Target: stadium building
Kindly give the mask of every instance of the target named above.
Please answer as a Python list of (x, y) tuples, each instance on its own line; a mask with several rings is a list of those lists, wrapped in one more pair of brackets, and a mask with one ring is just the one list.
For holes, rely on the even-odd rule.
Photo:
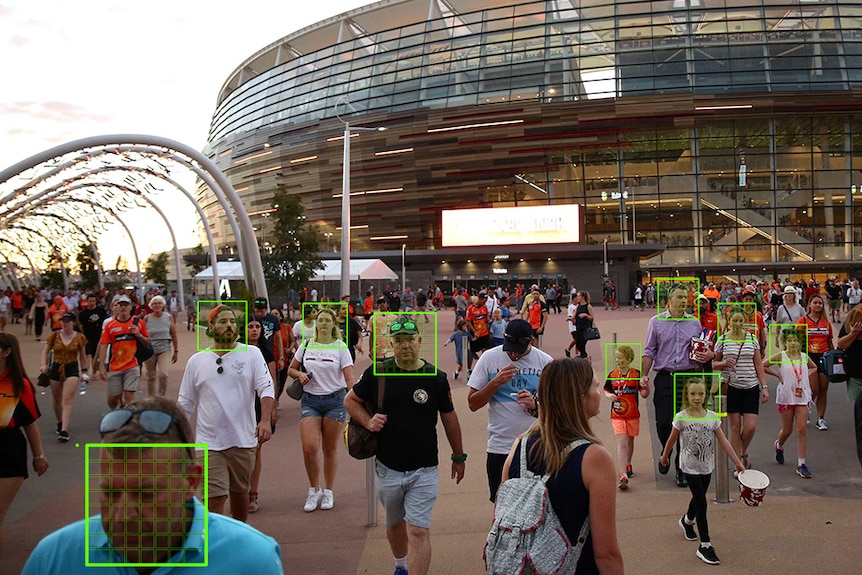
[[(838, 0), (677, 0), (645, 1), (383, 0), (299, 30), (250, 55), (226, 80), (218, 96), (206, 150), (243, 197), (265, 247), (267, 221), (277, 189), (300, 195), (309, 221), (319, 226), (327, 251), (339, 251), (344, 123), (387, 130), (354, 132), (351, 137), (352, 249), (356, 257), (380, 257), (397, 269), (405, 244), (409, 283), (571, 283), (597, 290), (602, 270), (602, 241), (609, 240), (610, 271), (624, 295), (641, 276), (679, 274), (711, 279), (855, 274), (862, 260), (862, 2)], [(216, 200), (202, 187), (198, 192), (222, 251), (232, 250), (233, 236)]]

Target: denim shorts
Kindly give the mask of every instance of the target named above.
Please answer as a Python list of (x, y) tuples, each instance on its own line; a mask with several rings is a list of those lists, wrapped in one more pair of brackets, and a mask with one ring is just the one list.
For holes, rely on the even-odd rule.
[(438, 466), (426, 467), (404, 472), (395, 471), (376, 460), (375, 464), (376, 478), (376, 487), (379, 498), (385, 509), (385, 527), (392, 527), (403, 519), (410, 525), (430, 530), (432, 510), (439, 491)]
[(347, 422), (347, 413), (344, 407), (344, 401), (347, 391), (345, 388), (331, 394), (323, 395), (314, 395), (304, 391), (301, 400), (301, 418), (312, 417), (328, 417), (337, 421), (343, 422)]

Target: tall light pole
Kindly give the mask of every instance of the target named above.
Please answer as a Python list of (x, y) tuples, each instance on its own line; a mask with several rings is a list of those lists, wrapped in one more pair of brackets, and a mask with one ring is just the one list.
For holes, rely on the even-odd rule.
[(349, 122), (341, 118), (338, 112), (339, 104), (344, 103), (353, 110), (346, 95), (342, 96), (336, 102), (334, 109), (336, 117), (344, 124), (343, 162), (342, 185), (342, 212), (341, 223), (342, 227), (341, 238), (341, 264), (340, 291), (339, 296), (350, 294), (350, 227), (351, 223), (350, 190), (350, 169), (351, 153), (350, 144), (351, 132), (372, 131), (384, 131), (386, 127), (376, 127), (350, 126)]

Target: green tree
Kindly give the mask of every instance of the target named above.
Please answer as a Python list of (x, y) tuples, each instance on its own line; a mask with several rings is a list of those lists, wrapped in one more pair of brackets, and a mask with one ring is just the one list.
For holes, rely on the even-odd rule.
[(145, 277), (152, 283), (167, 284), (167, 266), (169, 257), (167, 252), (160, 252), (162, 253), (152, 255), (147, 261), (144, 268)]
[(62, 257), (59, 252), (55, 252), (46, 256), (45, 265), (43, 266), (42, 281), (41, 283), (43, 287), (64, 288), (62, 271), (63, 263)]
[(78, 253), (76, 257), (76, 261), (80, 277), (80, 287), (87, 288), (98, 285), (98, 268), (91, 244), (86, 243), (82, 243), (79, 247)]
[[(207, 255), (209, 252), (204, 248), (202, 244), (199, 245), (191, 249), (190, 253), (191, 255), (200, 256)], [(196, 275), (206, 269), (205, 265), (200, 263), (196, 263), (189, 266), (192, 272), (192, 276)]]
[(270, 291), (281, 291), (292, 288), (299, 289), (323, 266), (319, 256), (319, 234), (317, 227), (306, 223), (304, 209), (298, 196), (289, 195), (285, 192), (279, 192), (274, 196), (273, 203), (279, 207), (274, 215), (274, 228), (270, 240), (273, 253), (262, 253), (261, 257), (267, 286)]

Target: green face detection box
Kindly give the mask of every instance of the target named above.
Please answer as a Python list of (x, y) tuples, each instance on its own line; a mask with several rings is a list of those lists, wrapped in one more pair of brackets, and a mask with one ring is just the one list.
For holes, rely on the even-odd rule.
[[(803, 324), (780, 324), (774, 323), (769, 325), (768, 350), (768, 357), (773, 364), (793, 364), (808, 363), (802, 359), (801, 354), (807, 353), (808, 347), (808, 336), (807, 325)], [(787, 351), (787, 343), (790, 338), (795, 338), (799, 343), (800, 358), (796, 360), (792, 359), (788, 362), (781, 353)]]
[[(247, 301), (241, 300), (199, 300), (196, 302), (197, 308), (198, 327), (203, 322), (204, 329), (202, 337), (200, 329), (196, 329), (196, 351), (247, 351), (246, 325), (249, 318)], [(218, 348), (212, 336), (213, 328), (210, 324), (209, 315), (217, 306), (225, 306), (231, 309), (236, 321), (237, 342), (242, 345), (230, 348)], [(225, 312), (219, 312), (219, 316)]]
[(346, 348), (349, 310), (349, 302), (302, 302), (302, 346), (308, 348)]
[(656, 278), (657, 304), (656, 311), (658, 319), (662, 321), (680, 321), (680, 318), (668, 317), (662, 317), (661, 313), (667, 310), (690, 314), (690, 318), (683, 316), (682, 320), (693, 321), (699, 321), (699, 313), (696, 302), (698, 294), (700, 294), (700, 279), (693, 277), (678, 277), (674, 278)]
[[(85, 445), (85, 565), (89, 567), (105, 567), (156, 568), (165, 566), (178, 567), (208, 567), (208, 453), (206, 444), (162, 443), (93, 443)], [(162, 562), (143, 561), (143, 557), (163, 550), (170, 540), (177, 537), (197, 539), (202, 542), (202, 548), (190, 546), (185, 552), (194, 555), (195, 561), (171, 561), (172, 557), (167, 555)], [(196, 504), (187, 481), (188, 466), (202, 463), (201, 483), (197, 489), (202, 491), (202, 521), (191, 521), (190, 531), (185, 532), (185, 519)], [(109, 547), (95, 546), (91, 540), (91, 533), (104, 531), (110, 542)], [(123, 549), (114, 548), (114, 541), (126, 542)], [(195, 450), (202, 451), (202, 462), (193, 456)], [(128, 555), (137, 556), (140, 561), (130, 560)], [(98, 527), (90, 524), (94, 521), (102, 523)], [(101, 561), (106, 556), (116, 561)], [(114, 549), (108, 554), (105, 549)]]
[[(632, 379), (639, 380), (641, 376), (629, 376), (630, 369), (634, 367), (642, 376), (642, 344), (637, 342), (631, 343), (609, 343), (604, 343), (604, 361), (605, 373), (608, 379), (619, 380), (628, 380)], [(622, 377), (611, 377), (611, 373), (621, 369)]]
[[(373, 375), (378, 376), (394, 375), (393, 373), (383, 368), (391, 364), (390, 360), (394, 360), (396, 365), (422, 365), (426, 362), (436, 367), (438, 363), (438, 312), (427, 312), (375, 312), (370, 319), (368, 328), (371, 332), (371, 352), (373, 360)], [(395, 372), (400, 376), (436, 377), (436, 370), (428, 372), (420, 371), (403, 373), (399, 370)]]
[[(718, 337), (724, 336), (724, 341), (743, 343), (746, 341), (745, 334), (749, 334), (754, 337), (755, 342), (759, 341), (758, 336), (757, 305), (753, 302), (721, 302), (717, 304), (718, 314)], [(733, 338), (732, 333), (733, 321), (741, 319), (743, 336)]]
[(717, 420), (726, 415), (726, 406), (721, 404), (723, 399), (720, 393), (721, 372), (678, 372), (673, 374), (674, 402), (674, 414), (682, 412), (690, 406), (685, 396), (688, 391), (688, 387), (701, 384), (704, 386), (703, 409), (714, 412), (716, 416), (694, 417), (681, 417), (677, 419), (690, 421), (707, 420)]

